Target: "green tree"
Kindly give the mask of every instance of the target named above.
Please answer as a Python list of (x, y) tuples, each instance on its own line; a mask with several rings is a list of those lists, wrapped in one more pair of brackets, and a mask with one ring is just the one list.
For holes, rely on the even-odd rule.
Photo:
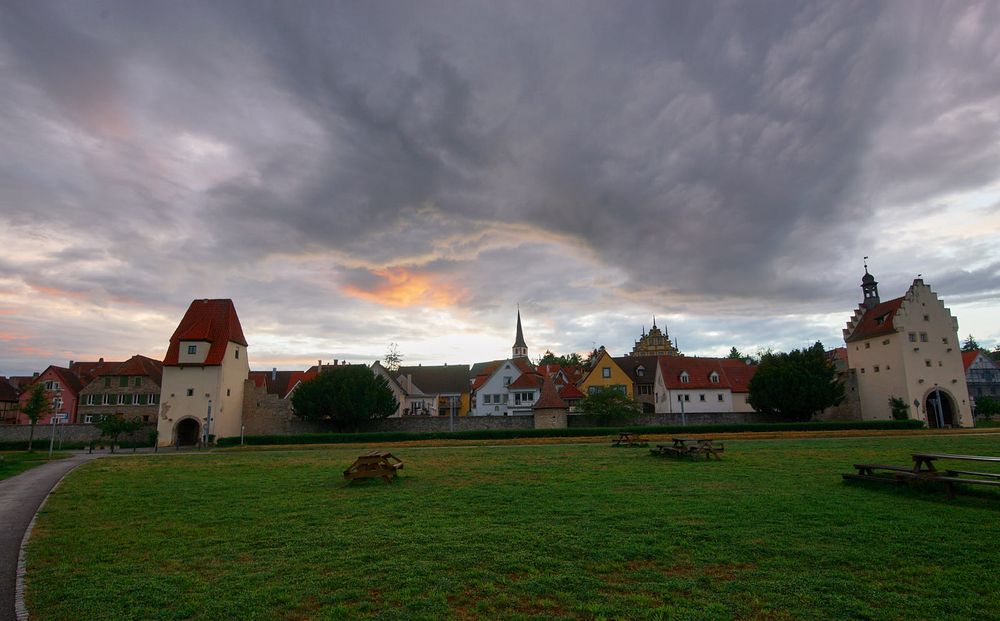
[(640, 414), (642, 409), (639, 403), (631, 399), (621, 390), (610, 387), (598, 387), (577, 404), (577, 410), (585, 414), (595, 416), (601, 424), (606, 424), (624, 421)]
[(48, 397), (43, 383), (39, 380), (32, 388), (28, 399), (20, 411), (28, 417), (30, 424), (28, 451), (33, 452), (33, 438), (36, 422), (45, 414), (51, 413), (52, 407)]
[(598, 348), (596, 348), (589, 353), (584, 361), (584, 365), (588, 368), (592, 366), (595, 362), (605, 350), (605, 346), (602, 345)]
[(997, 344), (993, 350), (989, 352), (989, 357), (995, 361), (1000, 362), (1000, 344)]
[(399, 370), (403, 357), (396, 342), (392, 342), (387, 346), (387, 351), (383, 360), (384, 365), (388, 371), (394, 373)]
[(991, 420), (993, 416), (1000, 415), (1000, 401), (999, 401), (988, 396), (981, 396), (975, 400), (976, 408), (975, 414), (977, 418), (981, 418), (987, 420)]
[(348, 365), (326, 371), (298, 386), (292, 396), (293, 411), (298, 416), (307, 420), (326, 421), (338, 430), (358, 430), (367, 421), (386, 417), (396, 412), (398, 404), (385, 378), (372, 372), (366, 365)]
[(842, 402), (844, 395), (843, 384), (837, 380), (835, 368), (828, 362), (822, 343), (816, 342), (813, 347), (793, 350), (787, 354), (766, 352), (762, 356), (756, 372), (749, 385), (749, 404), (759, 412), (776, 415), (796, 421), (809, 421), (814, 414)]
[(888, 400), (893, 420), (907, 420), (909, 417), (909, 405), (903, 398), (899, 397), (891, 396)]
[(110, 448), (110, 452), (114, 452), (118, 439), (121, 434), (128, 434), (137, 431), (143, 424), (141, 419), (137, 416), (130, 418), (126, 418), (121, 414), (106, 414), (98, 418), (94, 424), (100, 431), (100, 437), (109, 439)]
[(566, 355), (558, 355), (558, 356), (549, 350), (546, 350), (545, 354), (539, 359), (538, 364), (557, 364), (563, 366), (581, 366), (584, 362), (580, 355), (576, 352)]
[(728, 359), (733, 359), (744, 360), (745, 357), (734, 345), (727, 356)]
[(974, 335), (969, 334), (967, 339), (963, 343), (961, 349), (964, 352), (980, 351), (980, 347), (978, 343), (973, 336)]

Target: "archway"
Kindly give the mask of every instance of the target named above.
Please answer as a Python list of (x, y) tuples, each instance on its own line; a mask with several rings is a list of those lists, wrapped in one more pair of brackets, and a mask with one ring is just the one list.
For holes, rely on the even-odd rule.
[(177, 444), (181, 446), (190, 446), (198, 443), (200, 434), (200, 424), (195, 418), (185, 418), (177, 423), (175, 429), (175, 435)]
[[(957, 410), (953, 399), (947, 391), (939, 389), (936, 390), (932, 389), (926, 396), (924, 405), (928, 423), (928, 427), (932, 428), (947, 427), (953, 427), (956, 423), (956, 414)], [(940, 395), (940, 413), (938, 409), (938, 395)]]

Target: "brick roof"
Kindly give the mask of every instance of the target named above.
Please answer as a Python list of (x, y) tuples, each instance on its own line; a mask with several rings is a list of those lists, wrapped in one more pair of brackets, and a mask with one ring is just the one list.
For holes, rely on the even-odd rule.
[[(731, 389), (730, 381), (725, 372), (722, 359), (679, 356), (660, 356), (659, 362), (667, 389)], [(710, 378), (713, 371), (718, 374), (719, 383), (713, 383)], [(685, 371), (688, 375), (689, 380), (686, 384), (681, 381), (681, 376)]]
[(272, 371), (250, 371), (249, 378), (259, 387), (264, 387), (267, 393), (276, 395), (283, 398), (287, 395), (297, 377), (302, 375), (303, 371), (277, 371), (273, 373), (274, 377), (272, 380)]
[(162, 362), (140, 355), (134, 355), (129, 360), (119, 363), (113, 367), (101, 369), (97, 374), (102, 376), (106, 375), (117, 376), (143, 376), (148, 377), (154, 381), (158, 385), (162, 385)]
[(101, 375), (105, 374), (104, 371), (116, 367), (123, 363), (120, 361), (105, 361), (102, 357), (97, 361), (77, 361), (72, 363), (68, 368), (79, 377), (83, 385), (89, 384), (92, 380)]
[(960, 353), (962, 354), (963, 369), (968, 370), (971, 365), (981, 352), (977, 351), (973, 351), (969, 352), (964, 351)]
[(233, 303), (230, 299), (200, 299), (192, 302), (177, 328), (171, 337), (169, 346), (163, 364), (167, 366), (179, 366), (180, 341), (205, 341), (211, 343), (208, 355), (203, 364), (207, 366), (221, 365), (229, 341), (248, 346)]
[(560, 398), (565, 399), (581, 399), (586, 396), (578, 389), (576, 385), (569, 383), (562, 387), (559, 391)]
[(749, 393), (749, 383), (755, 374), (757, 369), (757, 365), (747, 365), (743, 360), (733, 359), (721, 359), (720, 363), (723, 368), (723, 374), (728, 381), (729, 387), (733, 393)]
[(59, 381), (61, 390), (66, 390), (73, 394), (78, 394), (83, 387), (83, 385), (79, 377), (68, 368), (58, 367), (50, 364), (42, 373), (26, 386), (22, 390), (22, 394), (39, 381), (46, 381), (47, 378), (51, 377)]
[[(612, 358), (615, 362), (629, 377), (634, 383), (653, 383), (655, 380), (655, 375), (658, 356), (624, 356)], [(644, 367), (644, 375), (640, 376), (636, 373), (639, 367)]]
[(896, 313), (899, 309), (904, 299), (902, 296), (879, 304), (865, 311), (851, 334), (845, 338), (845, 342), (852, 342), (893, 333), (896, 331), (893, 322)]
[(8, 381), (6, 377), (0, 376), (0, 401), (5, 402), (17, 402), (19, 399), (19, 391)]
[(551, 378), (544, 378), (539, 399), (533, 406), (532, 410), (549, 409), (566, 409), (568, 406), (559, 395)]
[(538, 389), (544, 383), (545, 379), (540, 374), (533, 372), (523, 373), (508, 385), (508, 389)]

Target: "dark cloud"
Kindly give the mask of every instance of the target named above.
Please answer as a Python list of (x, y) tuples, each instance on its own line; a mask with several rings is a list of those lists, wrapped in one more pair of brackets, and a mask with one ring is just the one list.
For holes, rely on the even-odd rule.
[[(430, 339), (447, 324), (427, 309), (448, 305), (461, 321), (506, 331), (512, 304), (520, 302), (552, 346), (589, 349), (589, 341), (628, 347), (645, 312), (671, 313), (690, 331), (726, 332), (737, 343), (793, 343), (837, 331), (810, 319), (854, 307), (862, 255), (871, 255), (886, 289), (902, 291), (919, 271), (943, 294), (979, 303), (997, 302), (996, 221), (980, 214), (978, 229), (925, 243), (919, 225), (936, 211), (967, 214), (966, 194), (997, 195), (1000, 145), (1000, 6), (989, 2), (820, 2), (563, 4), (513, 3), (41, 3), (17, 1), (0, 6), (0, 72), (7, 94), (0, 101), (0, 213), (11, 240), (39, 234), (38, 242), (0, 260), (19, 287), (56, 289), (93, 308), (143, 308), (174, 316), (193, 297), (235, 297), (247, 324), (262, 325), (275, 357), (293, 351), (368, 351), (383, 339)], [(721, 348), (728, 337), (691, 335), (694, 347)], [(7, 329), (36, 336), (43, 326), (8, 320)], [(402, 281), (425, 302), (406, 312)]]

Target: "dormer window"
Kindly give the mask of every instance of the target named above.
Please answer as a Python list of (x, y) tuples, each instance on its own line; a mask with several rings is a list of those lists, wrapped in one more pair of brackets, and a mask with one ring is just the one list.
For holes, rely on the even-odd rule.
[(197, 345), (189, 345), (188, 348), (188, 353), (189, 355), (193, 355), (197, 354)]
[(644, 377), (645, 373), (645, 370), (643, 366), (640, 366), (636, 368), (636, 372), (637, 376), (642, 377)]
[(714, 371), (710, 374), (709, 378), (711, 383), (719, 383), (719, 376), (716, 371), (715, 373)]
[(886, 313), (882, 315), (875, 318), (875, 323), (878, 327), (884, 324), (890, 313)]
[(685, 371), (680, 374), (680, 379), (681, 383), (689, 383), (689, 377), (688, 373)]

